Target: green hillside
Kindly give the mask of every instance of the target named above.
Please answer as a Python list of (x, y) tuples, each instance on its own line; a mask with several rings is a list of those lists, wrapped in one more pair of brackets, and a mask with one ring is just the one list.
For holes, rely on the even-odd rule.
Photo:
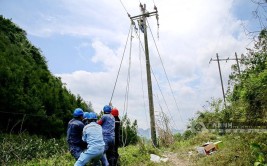
[(0, 130), (7, 133), (11, 132), (21, 132), (26, 131), (30, 133), (47, 136), (48, 137), (58, 137), (64, 133), (65, 131), (66, 124), (71, 117), (72, 111), (75, 107), (81, 107), (85, 109), (86, 105), (80, 97), (77, 97), (67, 90), (64, 86), (59, 77), (53, 76), (48, 69), (46, 60), (39, 49), (32, 45), (26, 36), (26, 32), (13, 23), (9, 20), (0, 15), (0, 97)]

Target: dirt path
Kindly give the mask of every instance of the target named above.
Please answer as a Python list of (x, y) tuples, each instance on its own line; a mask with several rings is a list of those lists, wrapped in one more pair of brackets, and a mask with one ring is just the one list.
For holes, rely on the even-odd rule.
[(187, 157), (181, 156), (180, 157), (178, 153), (170, 152), (164, 152), (164, 156), (168, 157), (169, 161), (168, 159), (168, 165), (173, 166), (189, 166), (190, 164), (189, 160), (189, 156)]

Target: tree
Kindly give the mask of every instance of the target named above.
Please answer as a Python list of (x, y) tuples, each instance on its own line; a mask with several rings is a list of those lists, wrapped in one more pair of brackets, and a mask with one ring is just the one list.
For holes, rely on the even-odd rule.
[(171, 130), (170, 127), (170, 120), (168, 116), (163, 112), (161, 111), (159, 115), (159, 118), (157, 120), (157, 127), (159, 143), (164, 146), (170, 146), (174, 141), (173, 135)]
[(28, 131), (29, 133), (43, 135), (49, 137), (58, 137), (65, 133), (65, 130), (68, 122), (72, 117), (72, 111), (76, 108), (81, 106), (84, 110), (88, 107), (81, 97), (73, 95), (63, 84), (60, 77), (54, 77), (48, 69), (46, 60), (39, 49), (31, 44), (26, 37), (26, 32), (9, 20), (4, 18), (3, 16), (0, 16), (0, 130), (3, 132), (17, 132)]
[(234, 72), (233, 72), (230, 78), (234, 85), (233, 91), (230, 96), (232, 103), (243, 107), (243, 111), (244, 111), (247, 119), (256, 120), (262, 120), (266, 117), (267, 101), (267, 70), (267, 30), (263, 29), (259, 35), (258, 40), (255, 44), (254, 49), (248, 49), (248, 53), (242, 58), (241, 64), (246, 68), (242, 72), (241, 77)]
[(136, 144), (138, 141), (137, 129), (138, 129), (137, 121), (135, 119), (132, 123), (130, 120), (127, 116), (127, 114), (126, 114), (122, 117), (121, 124), (121, 131), (122, 135), (121, 133), (122, 139), (121, 137), (122, 145), (122, 146), (126, 146), (130, 144)]

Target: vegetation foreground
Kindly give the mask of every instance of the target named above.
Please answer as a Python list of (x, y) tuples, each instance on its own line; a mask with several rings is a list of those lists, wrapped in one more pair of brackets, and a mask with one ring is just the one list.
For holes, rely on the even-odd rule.
[[(145, 141), (140, 139), (136, 145), (130, 145), (126, 147), (122, 147), (119, 149), (121, 165), (129, 166), (134, 165), (148, 165), (152, 166), (167, 165), (177, 165), (181, 162), (186, 165), (216, 165), (220, 166), (227, 165), (266, 165), (267, 147), (266, 143), (267, 135), (266, 133), (252, 134), (244, 133), (236, 134), (232, 134), (221, 136), (209, 133), (203, 133), (196, 135), (187, 133), (182, 135), (178, 134), (174, 135), (175, 141), (170, 145), (161, 146), (157, 148), (152, 147), (150, 143), (144, 143)], [(35, 136), (29, 136), (28, 134), (12, 135), (1, 134), (0, 139), (0, 147), (1, 165), (31, 166), (35, 165), (46, 166), (55, 165), (70, 166), (74, 164), (75, 160), (68, 151), (65, 138), (59, 139), (45, 139)], [(201, 155), (196, 152), (196, 147), (199, 146), (208, 141), (217, 141), (220, 140), (223, 142), (223, 147), (211, 155)], [(168, 162), (154, 163), (150, 160), (150, 154), (155, 154), (160, 156), (169, 157)], [(175, 158), (170, 158), (167, 154), (172, 154)]]

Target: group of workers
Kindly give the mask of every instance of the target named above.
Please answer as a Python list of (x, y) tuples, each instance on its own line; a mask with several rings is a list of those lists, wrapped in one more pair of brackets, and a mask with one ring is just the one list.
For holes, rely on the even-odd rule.
[(117, 108), (113, 108), (109, 105), (105, 105), (103, 109), (104, 115), (98, 120), (97, 114), (93, 112), (85, 112), (80, 108), (76, 108), (73, 113), (74, 118), (69, 121), (67, 131), (67, 141), (69, 146), (69, 150), (71, 154), (76, 160), (74, 166), (83, 166), (90, 162), (94, 166), (100, 165), (100, 160), (103, 166), (115, 166), (119, 165), (118, 158), (119, 158), (118, 149), (120, 141), (120, 125), (119, 112)]

